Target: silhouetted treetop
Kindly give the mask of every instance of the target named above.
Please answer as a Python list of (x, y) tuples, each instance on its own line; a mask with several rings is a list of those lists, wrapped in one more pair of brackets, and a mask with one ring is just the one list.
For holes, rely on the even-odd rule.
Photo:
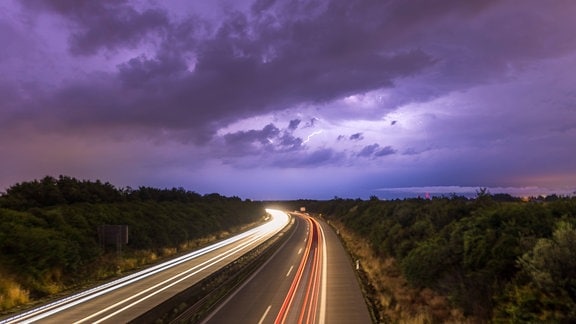
[(165, 201), (196, 202), (202, 200), (240, 199), (236, 197), (228, 198), (215, 193), (203, 196), (193, 191), (188, 191), (181, 187), (168, 189), (161, 189), (143, 186), (135, 190), (130, 187), (122, 188), (117, 188), (108, 182), (81, 180), (71, 177), (61, 175), (57, 178), (47, 176), (39, 180), (35, 180), (18, 183), (8, 188), (5, 194), (0, 197), (0, 207), (22, 210), (29, 208), (55, 206), (63, 204), (88, 203), (111, 203), (125, 201), (152, 201), (161, 202)]

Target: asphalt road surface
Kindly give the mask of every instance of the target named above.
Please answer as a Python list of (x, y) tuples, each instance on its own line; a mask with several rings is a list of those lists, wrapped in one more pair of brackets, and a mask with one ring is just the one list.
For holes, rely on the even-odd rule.
[[(205, 323), (369, 323), (371, 319), (356, 278), (353, 264), (333, 230), (323, 221), (301, 214), (294, 214), (295, 228), (285, 242), (260, 268), (205, 319)], [(0, 323), (125, 323), (134, 319), (231, 262), (277, 233), (288, 223), (287, 215), (279, 211), (267, 210), (274, 217), (267, 224), (205, 248), (83, 292), (6, 319), (1, 319)]]
[(149, 268), (109, 283), (12, 317), (0, 321), (0, 323), (29, 323), (33, 322), (50, 323), (124, 323), (136, 318), (166, 300), (196, 283), (257, 246), (280, 231), (288, 222), (288, 216), (280, 211), (267, 210), (272, 216), (270, 221), (258, 227), (218, 243), (161, 264)]
[(272, 257), (205, 319), (203, 323), (355, 323), (371, 323), (371, 319), (354, 272), (354, 266), (336, 234), (326, 223), (302, 214), (292, 214), (296, 216), (295, 230), (284, 244)]

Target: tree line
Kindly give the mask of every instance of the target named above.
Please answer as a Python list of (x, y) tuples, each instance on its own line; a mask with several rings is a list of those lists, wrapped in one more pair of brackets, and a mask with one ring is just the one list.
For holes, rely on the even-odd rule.
[[(261, 220), (265, 212), (262, 203), (233, 197), (225, 197), (215, 193), (203, 195), (180, 188), (160, 189), (148, 187), (133, 188), (116, 188), (108, 182), (80, 180), (66, 176), (52, 177), (48, 176), (41, 179), (16, 184), (7, 189), (0, 197), (0, 276), (3, 282), (0, 286), (0, 310), (18, 304), (8, 302), (10, 291), (17, 287), (32, 299), (42, 297), (85, 282), (114, 274), (122, 263), (139, 255), (153, 259), (168, 248), (175, 250), (201, 238)], [(120, 256), (116, 246), (103, 245), (98, 236), (98, 226), (106, 224), (129, 225), (129, 243), (123, 247)]]
[(328, 219), (338, 220), (351, 230), (368, 240), (374, 252), (384, 259), (390, 257), (396, 258), (403, 275), (413, 287), (432, 289), (448, 297), (451, 303), (462, 310), (464, 314), (487, 321), (522, 322), (574, 322), (576, 318), (576, 198), (556, 196), (534, 198), (527, 202), (507, 195), (492, 195), (485, 190), (480, 190), (475, 200), (455, 195), (430, 199), (414, 199), (381, 201), (374, 197), (368, 201), (336, 198), (330, 201), (300, 201), (292, 207), (306, 206), (308, 210), (318, 211)]
[[(383, 259), (393, 257), (402, 273), (412, 287), (432, 289), (448, 297), (451, 303), (467, 315), (487, 321), (500, 322), (574, 322), (576, 318), (576, 198), (553, 195), (524, 201), (506, 194), (492, 194), (480, 188), (475, 199), (456, 196), (383, 201), (374, 196), (368, 200), (335, 198), (328, 201), (301, 200), (281, 203), (294, 209), (304, 206), (310, 211), (321, 213), (329, 220), (336, 220), (368, 241), (373, 251)], [(14, 184), (0, 198), (0, 311), (24, 301), (41, 297), (96, 279), (100, 279), (115, 273), (119, 265), (142, 255), (160, 255), (165, 248), (177, 249), (198, 238), (260, 220), (264, 209), (263, 203), (215, 194), (202, 195), (181, 188), (161, 189), (148, 187), (130, 188), (116, 188), (108, 182), (80, 180), (65, 176), (47, 178)], [(97, 227), (104, 224), (120, 224), (129, 226), (129, 241), (119, 256), (115, 247), (102, 245), (98, 238)]]

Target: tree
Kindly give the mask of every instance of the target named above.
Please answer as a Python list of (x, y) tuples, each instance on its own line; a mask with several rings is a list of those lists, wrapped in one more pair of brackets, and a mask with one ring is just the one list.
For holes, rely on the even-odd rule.
[(537, 286), (544, 290), (560, 294), (567, 294), (576, 303), (576, 231), (571, 224), (564, 221), (560, 221), (551, 239), (543, 238), (538, 240), (532, 250), (525, 254), (519, 259), (519, 263), (523, 269)]
[(559, 221), (551, 238), (540, 238), (531, 250), (523, 254), (517, 261), (522, 270), (516, 278), (508, 284), (498, 302), (495, 317), (496, 322), (501, 320), (517, 322), (536, 322), (567, 323), (576, 321), (576, 302), (575, 298), (576, 282), (576, 230), (567, 222)]

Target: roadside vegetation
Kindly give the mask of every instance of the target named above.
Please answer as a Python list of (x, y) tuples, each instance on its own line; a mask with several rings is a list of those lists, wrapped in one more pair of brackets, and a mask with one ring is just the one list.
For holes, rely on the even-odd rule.
[[(43, 179), (19, 183), (9, 188), (0, 197), (0, 312), (26, 303), (129, 271), (166, 257), (195, 248), (226, 236), (250, 224), (261, 221), (264, 214), (264, 207), (260, 202), (244, 201), (237, 197), (225, 197), (218, 194), (202, 195), (179, 188), (161, 189), (147, 187), (119, 189), (110, 184), (97, 181), (83, 181), (64, 176), (56, 178), (47, 176)], [(119, 245), (106, 243), (98, 234), (99, 225), (128, 225), (128, 243)]]
[[(554, 196), (533, 198), (526, 202), (504, 194), (493, 195), (481, 188), (474, 200), (459, 196), (383, 201), (373, 196), (370, 200), (336, 198), (328, 201), (299, 201), (282, 203), (296, 209), (301, 206), (318, 213), (337, 229), (353, 258), (359, 260), (361, 268), (359, 273), (366, 283), (365, 293), (376, 309), (381, 322), (439, 323), (538, 322), (568, 323), (576, 321), (576, 198)], [(202, 195), (182, 189), (120, 188), (98, 181), (87, 181), (61, 176), (19, 183), (9, 188), (0, 197), (0, 311), (6, 311), (42, 298), (94, 283), (221, 238), (248, 225), (262, 220), (264, 207), (262, 203), (214, 194)], [(128, 244), (106, 244), (98, 235), (98, 225), (128, 225)]]
[(381, 201), (374, 197), (368, 201), (336, 198), (328, 202), (301, 201), (297, 204), (319, 212), (338, 229), (354, 258), (358, 258), (373, 290), (372, 298), (378, 306), (381, 320), (387, 322), (441, 323), (446, 322), (516, 322), (576, 322), (576, 198), (554, 196), (534, 198), (529, 201), (522, 201), (508, 195), (492, 195), (481, 188), (475, 200), (457, 196), (428, 199), (412, 199), (389, 201)]

